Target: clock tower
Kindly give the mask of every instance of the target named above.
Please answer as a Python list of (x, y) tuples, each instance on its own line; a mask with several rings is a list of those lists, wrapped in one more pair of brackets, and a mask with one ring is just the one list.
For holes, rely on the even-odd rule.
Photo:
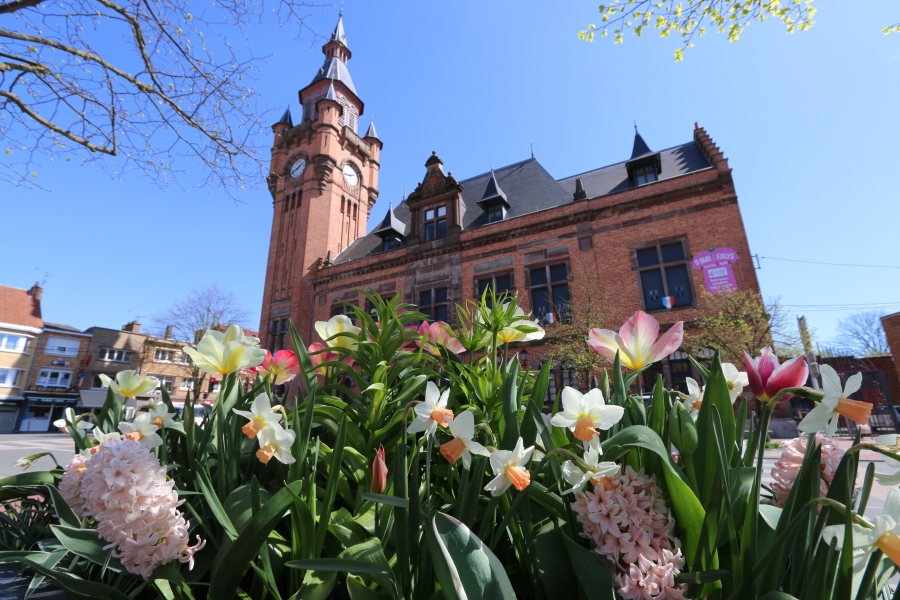
[(314, 282), (319, 268), (328, 263), (355, 240), (366, 235), (368, 216), (378, 196), (379, 157), (382, 146), (372, 122), (364, 136), (359, 136), (357, 128), (364, 109), (348, 71), (347, 63), (351, 56), (346, 39), (341, 15), (329, 41), (322, 48), (326, 60), (310, 83), (298, 92), (302, 113), (296, 126), (289, 107), (272, 128), (274, 137), (268, 185), (274, 208), (260, 326), (260, 341), (271, 351), (291, 347), (288, 331), (288, 318), (292, 321), (306, 344), (313, 342)]

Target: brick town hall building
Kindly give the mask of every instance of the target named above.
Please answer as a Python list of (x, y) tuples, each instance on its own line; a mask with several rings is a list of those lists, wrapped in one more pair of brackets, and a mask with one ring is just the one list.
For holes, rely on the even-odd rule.
[[(703, 287), (712, 292), (730, 289), (759, 290), (728, 161), (704, 129), (696, 125), (690, 141), (665, 150), (652, 151), (636, 131), (630, 159), (557, 180), (534, 157), (465, 179), (452, 178), (436, 153), (426, 159), (423, 181), (401, 204), (388, 210), (370, 234), (365, 231), (377, 197), (382, 144), (372, 123), (361, 137), (357, 131), (364, 107), (346, 67), (351, 55), (341, 19), (324, 48), (325, 63), (299, 95), (304, 114), (295, 126), (289, 109), (273, 127), (274, 137), (269, 184), (274, 210), (260, 328), (263, 343), (271, 350), (291, 345), (285, 332), (290, 318), (306, 343), (314, 342), (313, 323), (344, 311), (343, 300), (365, 308), (365, 298), (357, 290), (371, 288), (386, 299), (399, 292), (433, 319), (455, 324), (455, 304), (478, 298), (487, 285), (518, 294), (519, 304), (541, 318), (578, 299), (578, 277), (589, 272), (601, 289), (605, 306), (615, 308), (617, 321), (595, 325), (614, 328), (638, 308), (654, 315), (664, 327), (678, 320), (689, 322), (699, 314), (698, 293)], [(678, 352), (660, 365), (669, 385), (681, 385), (691, 366)], [(552, 333), (530, 351), (532, 368), (552, 352)], [(557, 372), (555, 387), (572, 382), (570, 373)]]

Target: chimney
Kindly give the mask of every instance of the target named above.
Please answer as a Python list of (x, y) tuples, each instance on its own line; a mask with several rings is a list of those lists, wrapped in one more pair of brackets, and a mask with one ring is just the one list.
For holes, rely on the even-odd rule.
[(140, 329), (141, 325), (136, 321), (131, 321), (122, 327), (123, 331), (134, 333), (140, 333)]
[(42, 297), (42, 288), (38, 282), (36, 282), (33, 287), (29, 289), (28, 294), (35, 300), (41, 301)]
[(575, 184), (575, 191), (572, 198), (576, 201), (586, 199), (587, 197), (586, 191), (584, 189), (583, 182), (581, 178), (577, 178)]
[(171, 325), (167, 325), (165, 331), (165, 338), (167, 339), (171, 339), (172, 337), (173, 330), (173, 326)]

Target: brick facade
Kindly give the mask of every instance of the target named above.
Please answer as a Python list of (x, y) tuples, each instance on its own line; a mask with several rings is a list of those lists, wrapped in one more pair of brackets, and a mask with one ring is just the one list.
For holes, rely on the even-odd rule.
[[(471, 221), (483, 208), (477, 198), (463, 201), (465, 186), (485, 185), (475, 178), (457, 183), (434, 152), (426, 163), (422, 183), (399, 208), (405, 230), (402, 245), (392, 250), (369, 241), (370, 251), (359, 250), (373, 234), (345, 246), (342, 239), (338, 197), (348, 195), (338, 171), (319, 170), (293, 185), (289, 180), (290, 157), (320, 152), (318, 159), (337, 164), (345, 160), (368, 160), (374, 168), (365, 182), (370, 185), (366, 215), (377, 194), (377, 153), (382, 143), (366, 137), (374, 154), (366, 155), (359, 147), (340, 140), (331, 113), (325, 111), (319, 121), (305, 121), (293, 129), (283, 123), (276, 124), (270, 184), (275, 209), (260, 328), (262, 343), (273, 350), (291, 343), (279, 334), (289, 315), (305, 343), (313, 342), (313, 323), (333, 316), (344, 300), (365, 309), (365, 298), (358, 291), (371, 288), (386, 298), (403, 291), (405, 301), (417, 304), (427, 290), (447, 290), (448, 322), (455, 324), (454, 305), (479, 296), (478, 281), (493, 276), (509, 276), (510, 288), (526, 311), (533, 309), (532, 271), (565, 264), (570, 296), (577, 295), (576, 277), (586, 273), (593, 277), (611, 322), (595, 325), (617, 328), (623, 319), (644, 306), (636, 252), (649, 245), (682, 243), (692, 303), (651, 311), (664, 327), (676, 321), (688, 322), (699, 316), (698, 294), (705, 287), (702, 272), (691, 268), (692, 256), (708, 249), (729, 247), (740, 257), (732, 266), (738, 290), (759, 290), (728, 161), (704, 129), (696, 125), (689, 146), (703, 164), (674, 177), (670, 168), (655, 183), (612, 186), (612, 190), (582, 192), (582, 180), (549, 180), (564, 197), (536, 207), (514, 211), (523, 194), (510, 194), (506, 207), (514, 210), (500, 222)], [(424, 228), (437, 206), (446, 208), (446, 234), (430, 240)], [(659, 153), (640, 154), (638, 147), (649, 150), (638, 135), (627, 177), (631, 177), (633, 165), (660, 163)], [(536, 346), (530, 354), (537, 361), (552, 353), (552, 339)], [(524, 171), (528, 169), (550, 177), (533, 159), (505, 169)], [(285, 206), (286, 197), (302, 186), (303, 204)], [(491, 171), (487, 190), (509, 180)], [(353, 234), (361, 237), (366, 229), (363, 222)], [(393, 222), (393, 208), (381, 228)], [(575, 186), (574, 194), (562, 187)], [(300, 92), (303, 99), (312, 86)], [(283, 239), (287, 230), (294, 239)]]
[[(898, 378), (900, 378), (900, 312), (881, 317), (881, 321), (893, 358), (894, 365)], [(900, 393), (894, 397), (894, 404), (900, 404)]]

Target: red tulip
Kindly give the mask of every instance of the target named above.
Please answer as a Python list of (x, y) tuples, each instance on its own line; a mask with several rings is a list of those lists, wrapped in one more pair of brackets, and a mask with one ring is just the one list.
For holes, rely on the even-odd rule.
[(382, 494), (387, 486), (387, 479), (388, 471), (385, 460), (385, 452), (383, 446), (380, 446), (373, 461), (372, 472), (371, 490), (373, 493)]
[(294, 352), (289, 350), (279, 350), (273, 355), (267, 351), (266, 357), (260, 365), (256, 367), (256, 373), (266, 379), (269, 375), (274, 376), (274, 381), (275, 385), (281, 385), (288, 382), (300, 373), (300, 369), (298, 360)]
[[(750, 388), (755, 397), (762, 401), (768, 401), (775, 397), (779, 392), (787, 388), (803, 386), (808, 377), (808, 367), (803, 356), (797, 357), (780, 364), (770, 346), (762, 348), (759, 359), (753, 359), (745, 350), (743, 354)], [(786, 402), (792, 395), (786, 395), (779, 400)]]

